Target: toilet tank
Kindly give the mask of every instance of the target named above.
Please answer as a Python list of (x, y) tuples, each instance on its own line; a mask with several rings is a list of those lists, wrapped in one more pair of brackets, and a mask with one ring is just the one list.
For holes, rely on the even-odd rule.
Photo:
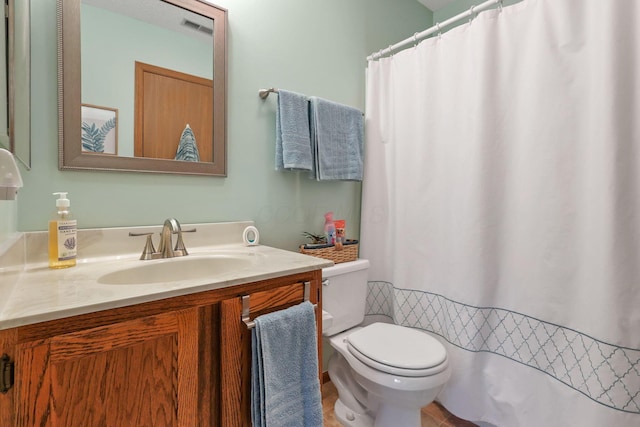
[(365, 259), (360, 259), (355, 261), (340, 263), (322, 270), (323, 281), (322, 294), (323, 311), (328, 313), (332, 318), (329, 326), (323, 329), (323, 335), (330, 336), (341, 332), (359, 324), (364, 320), (366, 302), (369, 261)]

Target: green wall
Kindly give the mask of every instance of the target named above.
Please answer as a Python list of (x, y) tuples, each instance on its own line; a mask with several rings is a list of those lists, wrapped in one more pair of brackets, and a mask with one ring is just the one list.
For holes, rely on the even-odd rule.
[[(456, 0), (456, 1), (438, 10), (433, 13), (433, 23), (442, 22), (469, 9), (473, 6), (478, 5), (485, 2), (487, 0)], [(520, 0), (504, 0), (502, 5), (507, 6), (522, 1)], [(463, 20), (444, 29), (449, 29), (467, 22), (469, 20)]]
[(259, 89), (272, 86), (317, 96), (364, 109), (366, 55), (431, 26), (432, 14), (415, 0), (219, 0), (218, 5), (227, 9), (229, 26), (228, 89), (228, 178), (125, 173), (61, 171), (57, 168), (58, 147), (57, 132), (56, 13), (55, 0), (32, 0), (32, 171), (22, 170), (25, 187), (20, 191), (18, 203), (18, 227), (20, 231), (44, 230), (54, 206), (53, 191), (68, 191), (72, 208), (81, 228), (161, 224), (166, 217), (175, 217), (183, 223), (254, 220), (260, 231), (263, 244), (294, 250), (303, 241), (301, 231), (321, 231), (324, 211), (334, 210), (336, 218), (346, 218), (348, 237), (358, 237), (361, 184), (349, 182), (314, 182), (303, 175), (274, 171), (275, 94), (263, 101), (257, 95)]

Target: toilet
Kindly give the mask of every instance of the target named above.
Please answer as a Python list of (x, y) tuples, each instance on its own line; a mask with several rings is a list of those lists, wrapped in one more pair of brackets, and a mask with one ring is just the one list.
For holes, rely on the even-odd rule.
[(363, 427), (419, 427), (421, 423), (420, 409), (432, 402), (450, 377), (450, 368), (446, 350), (436, 338), (419, 330), (387, 323), (374, 323), (364, 327), (360, 325), (364, 319), (369, 261), (361, 259), (356, 261), (341, 263), (323, 270), (323, 333), (335, 351), (328, 362), (329, 377), (336, 387), (339, 397), (335, 405), (335, 416), (344, 426)]

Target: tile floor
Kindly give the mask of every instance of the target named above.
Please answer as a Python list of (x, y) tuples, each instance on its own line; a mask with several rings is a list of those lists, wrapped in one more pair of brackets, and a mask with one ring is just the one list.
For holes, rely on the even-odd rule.
[[(443, 407), (436, 402), (422, 409), (422, 420), (421, 427), (474, 427), (476, 425), (468, 421), (463, 420), (451, 414)], [(322, 385), (323, 406), (324, 418), (324, 427), (342, 427), (340, 423), (334, 418), (333, 407), (338, 396), (334, 385), (329, 381)]]

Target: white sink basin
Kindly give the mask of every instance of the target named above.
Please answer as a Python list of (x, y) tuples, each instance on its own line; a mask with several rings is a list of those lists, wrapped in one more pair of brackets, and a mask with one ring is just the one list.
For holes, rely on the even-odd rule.
[(142, 261), (138, 265), (111, 272), (103, 275), (98, 278), (97, 282), (101, 284), (118, 285), (159, 284), (172, 282), (195, 281), (201, 281), (229, 273), (241, 271), (255, 264), (258, 258), (254, 254), (238, 253), (222, 253), (220, 254), (192, 255), (176, 258)]

